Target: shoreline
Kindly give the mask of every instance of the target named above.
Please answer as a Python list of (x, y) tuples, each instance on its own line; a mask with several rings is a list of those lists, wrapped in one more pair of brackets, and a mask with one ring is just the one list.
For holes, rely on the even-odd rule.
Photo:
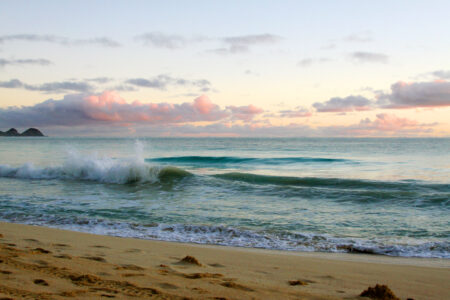
[[(0, 296), (22, 299), (27, 294), (44, 299), (66, 299), (69, 294), (75, 295), (76, 299), (92, 299), (112, 296), (119, 299), (130, 299), (156, 297), (175, 299), (182, 297), (197, 299), (212, 299), (216, 297), (228, 299), (359, 299), (358, 295), (368, 287), (386, 283), (400, 299), (439, 299), (450, 298), (450, 292), (446, 286), (450, 277), (450, 260), (435, 258), (412, 258), (362, 254), (310, 252), (301, 252), (170, 242), (108, 236), (37, 226), (0, 222), (0, 261)], [(180, 261), (186, 256), (196, 257), (201, 266)], [(93, 276), (91, 280), (74, 282), (73, 278), (85, 275)], [(306, 285), (291, 286), (288, 282), (297, 280)], [(33, 282), (41, 279), (46, 283), (41, 285)]]

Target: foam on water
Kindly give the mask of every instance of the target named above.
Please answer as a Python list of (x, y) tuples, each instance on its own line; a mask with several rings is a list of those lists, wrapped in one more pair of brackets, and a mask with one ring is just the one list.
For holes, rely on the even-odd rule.
[(136, 140), (135, 149), (136, 155), (127, 159), (115, 159), (108, 157), (101, 157), (95, 154), (85, 155), (80, 153), (74, 149), (68, 149), (67, 157), (61, 166), (39, 167), (30, 162), (21, 166), (15, 167), (8, 165), (0, 165), (0, 177), (6, 177), (24, 179), (51, 179), (74, 180), (85, 180), (106, 183), (126, 184), (129, 183), (154, 183), (164, 179), (187, 176), (189, 172), (173, 167), (169, 167), (153, 166), (144, 162), (142, 148), (142, 144)]
[(375, 254), (393, 256), (431, 258), (450, 258), (450, 243), (439, 241), (430, 241), (422, 242), (406, 238), (400, 239), (368, 239), (344, 237), (336, 237), (326, 234), (279, 232), (257, 231), (226, 226), (194, 225), (178, 224), (160, 224), (156, 223), (142, 224), (112, 221), (99, 219), (71, 218), (70, 219), (61, 217), (53, 219), (47, 217), (44, 219), (20, 220), (20, 223), (48, 226), (52, 227), (96, 234), (143, 239), (218, 245), (238, 247), (257, 248), (291, 251), (353, 253)]

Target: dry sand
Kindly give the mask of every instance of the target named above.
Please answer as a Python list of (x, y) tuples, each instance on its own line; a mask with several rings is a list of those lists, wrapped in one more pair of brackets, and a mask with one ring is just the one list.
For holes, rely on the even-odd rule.
[[(95, 299), (99, 298), (132, 299), (148, 298), (167, 299), (368, 299), (357, 296), (365, 289), (378, 283), (388, 285), (400, 299), (450, 299), (450, 260), (403, 258), (357, 254), (305, 253), (174, 243), (103, 236), (39, 227), (7, 223), (0, 223), (0, 299)], [(193, 257), (183, 260), (187, 256)]]

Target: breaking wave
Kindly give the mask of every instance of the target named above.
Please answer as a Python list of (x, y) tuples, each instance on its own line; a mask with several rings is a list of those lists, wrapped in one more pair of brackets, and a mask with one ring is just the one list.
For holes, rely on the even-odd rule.
[(0, 177), (5, 177), (23, 179), (49, 179), (72, 180), (82, 180), (99, 182), (104, 183), (127, 184), (132, 183), (152, 183), (190, 176), (192, 174), (184, 170), (174, 167), (152, 166), (138, 159), (120, 160), (105, 157), (89, 156), (83, 156), (76, 152), (72, 151), (68, 156), (64, 163), (60, 166), (40, 167), (36, 166), (32, 163), (27, 163), (19, 167), (15, 167), (8, 165), (0, 165)]
[(406, 190), (421, 188), (425, 188), (439, 191), (450, 192), (450, 184), (438, 184), (420, 183), (416, 181), (374, 181), (358, 179), (327, 178), (317, 177), (307, 177), (275, 176), (236, 172), (230, 172), (232, 173), (215, 174), (214, 177), (231, 181), (237, 181), (260, 185), (272, 185), (291, 186), (340, 188), (345, 189), (378, 189), (387, 190), (391, 189), (400, 190)]

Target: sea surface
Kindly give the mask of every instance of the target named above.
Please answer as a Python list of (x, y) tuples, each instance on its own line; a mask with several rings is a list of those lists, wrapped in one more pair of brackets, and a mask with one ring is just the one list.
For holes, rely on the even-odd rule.
[(450, 139), (412, 138), (399, 139), (351, 138), (65, 138), (14, 138), (0, 137), (0, 221), (38, 225), (108, 235), (146, 239), (299, 251), (347, 252), (383, 254), (393, 256), (450, 258)]

